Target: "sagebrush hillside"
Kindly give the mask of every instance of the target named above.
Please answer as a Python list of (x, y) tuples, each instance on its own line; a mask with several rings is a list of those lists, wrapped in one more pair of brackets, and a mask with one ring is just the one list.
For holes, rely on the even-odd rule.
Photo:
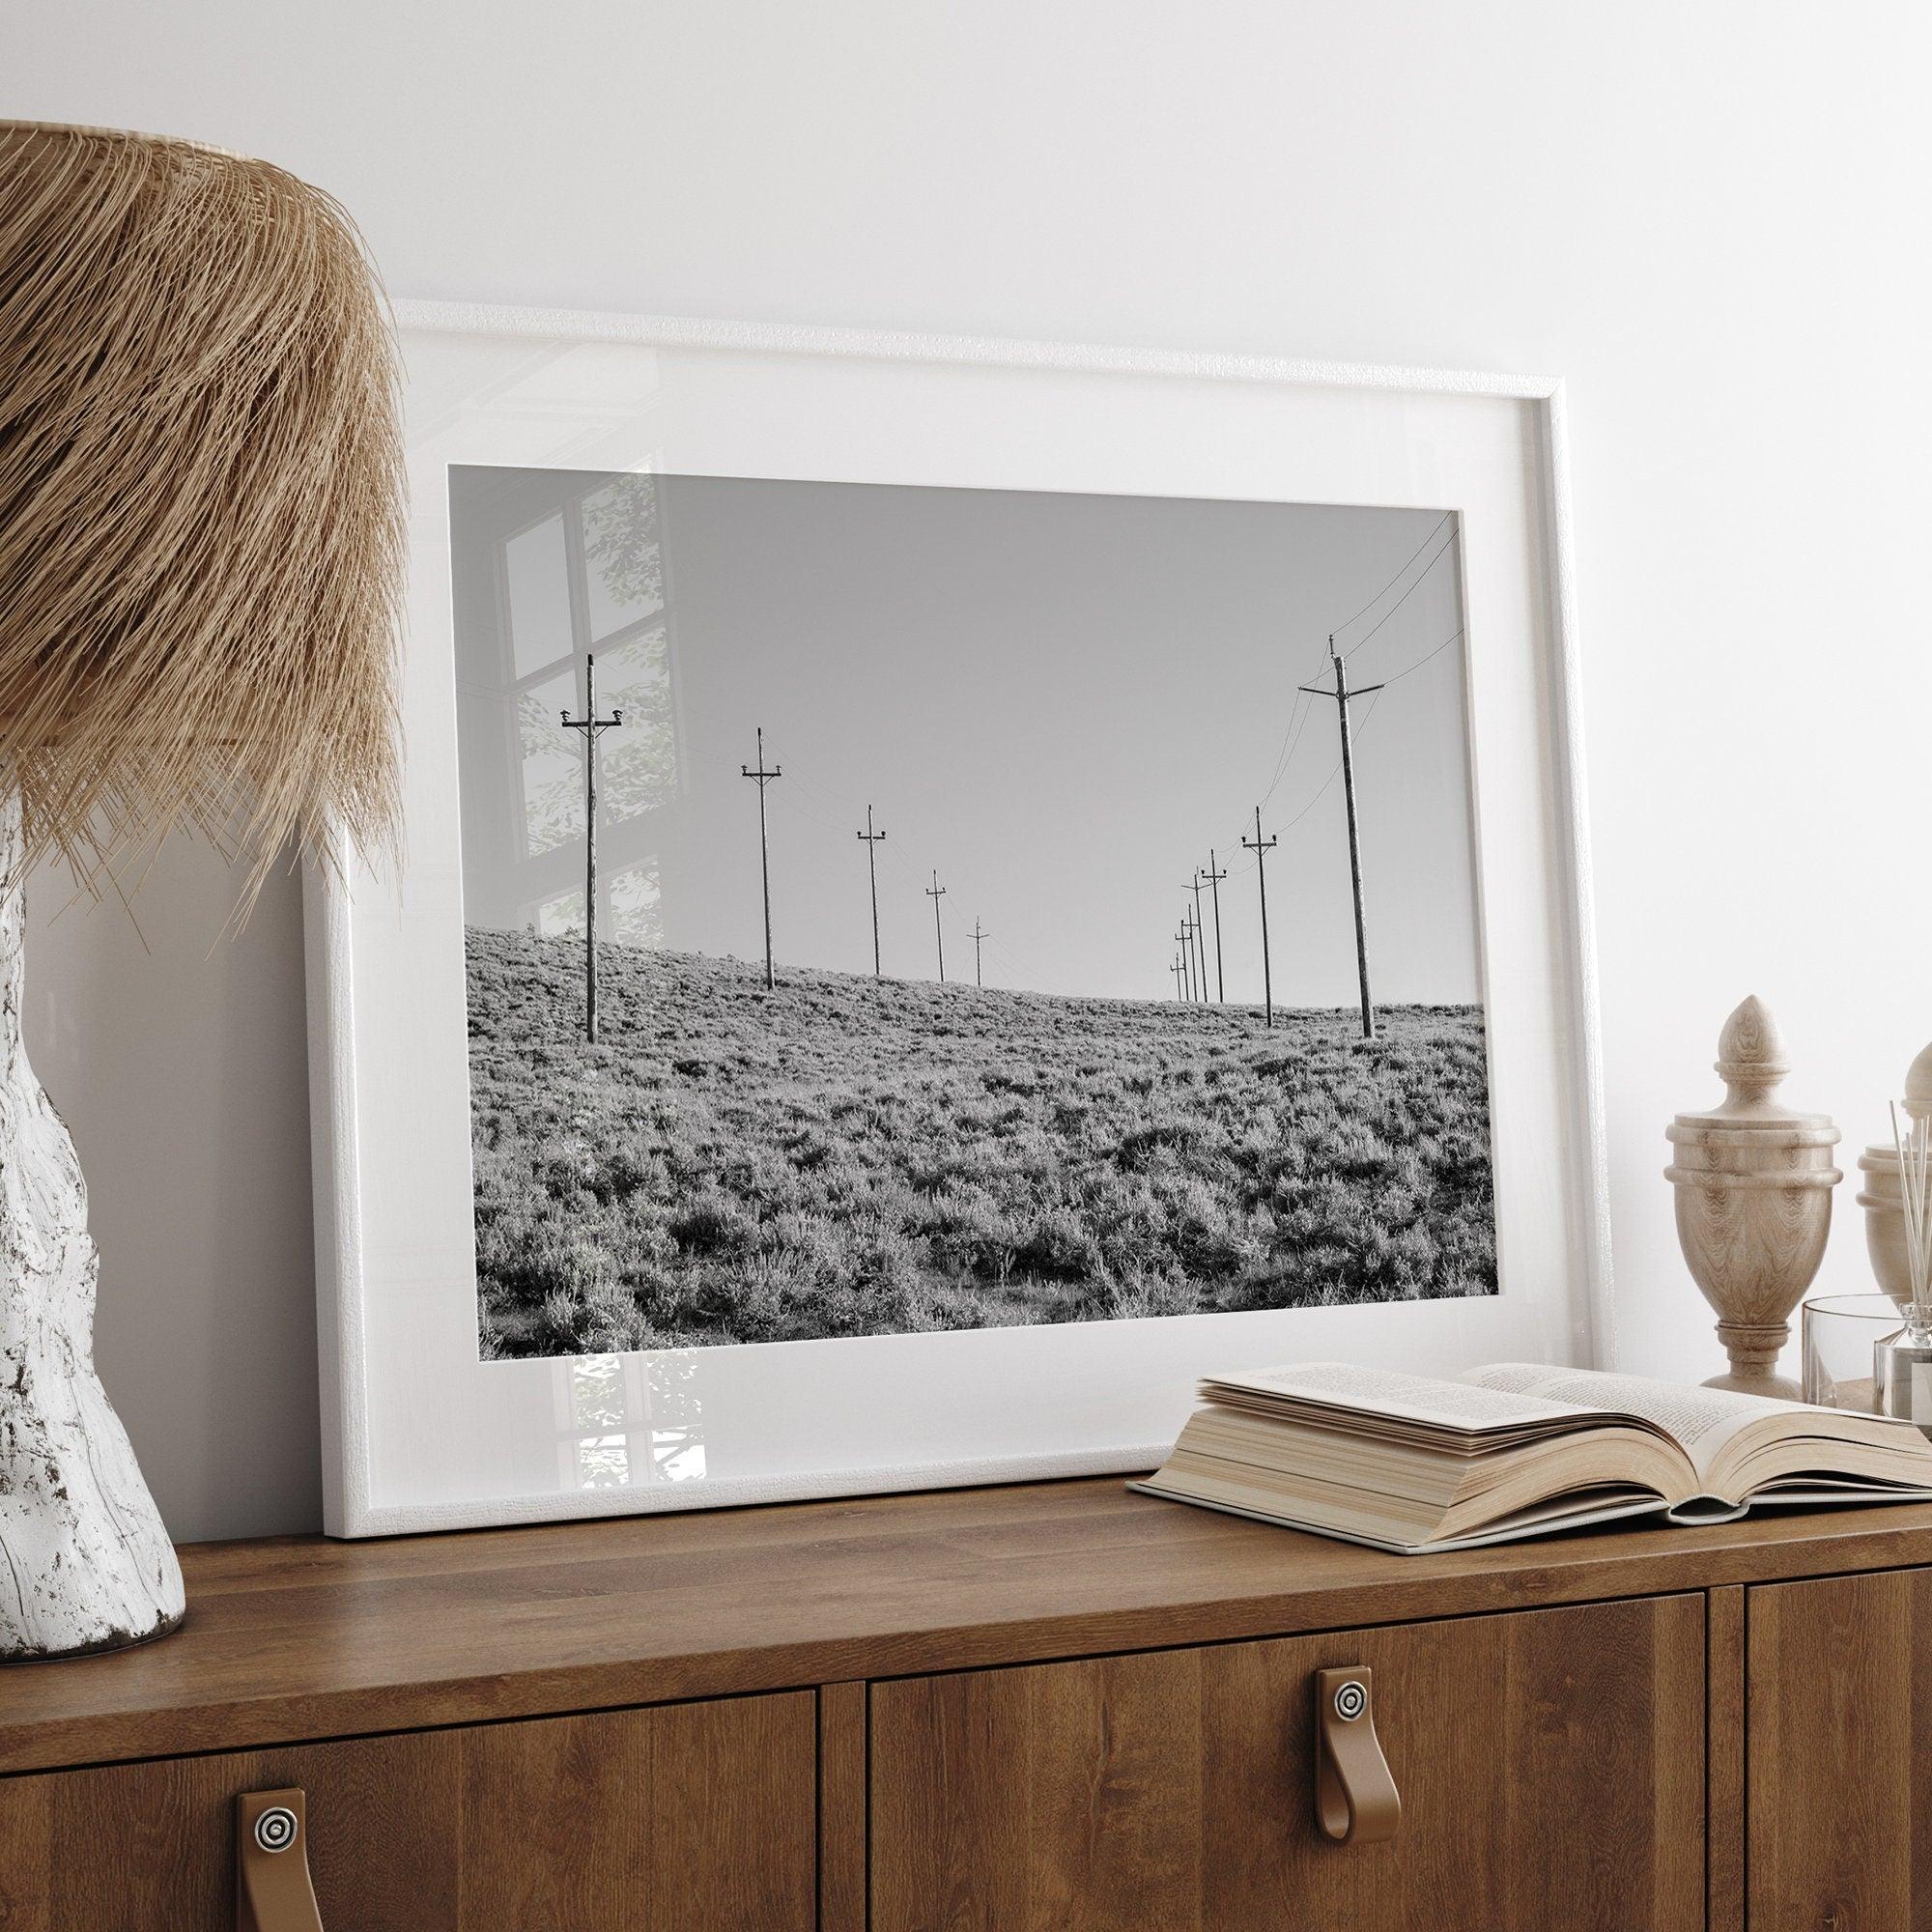
[(1349, 1012), (1282, 1014), (1269, 1034), (1253, 1009), (1079, 999), (788, 969), (767, 993), (760, 965), (607, 944), (600, 952), (601, 1044), (582, 1039), (582, 941), (470, 929), (468, 939), (478, 1266), (484, 1352), (535, 1355), (1482, 1293), (1495, 1287), (1484, 1035), (1478, 1008), (1393, 1008), (1379, 1041), (1362, 1044)]

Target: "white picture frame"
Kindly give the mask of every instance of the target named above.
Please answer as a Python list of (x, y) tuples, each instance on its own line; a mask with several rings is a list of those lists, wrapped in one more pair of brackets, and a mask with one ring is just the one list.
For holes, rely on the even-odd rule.
[[(311, 868), (306, 900), (326, 1528), (346, 1537), (1149, 1468), (1165, 1453), (1205, 1371), (1344, 1355), (1424, 1372), (1503, 1357), (1610, 1364), (1614, 1332), (1562, 386), (1556, 379), (405, 301), (412, 558), (403, 681), (407, 859), (400, 878)], [(1501, 1292), (1481, 1298), (711, 1348), (658, 1355), (481, 1362), (476, 1346), (445, 473), (452, 462), (1453, 509), (1461, 514)]]

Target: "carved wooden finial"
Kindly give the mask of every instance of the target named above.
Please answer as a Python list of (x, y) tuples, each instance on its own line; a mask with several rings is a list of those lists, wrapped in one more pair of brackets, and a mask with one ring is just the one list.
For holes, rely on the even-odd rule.
[(1790, 1070), (1784, 1041), (1764, 1002), (1752, 995), (1738, 1006), (1721, 1028), (1716, 1069), (1727, 1087), (1723, 1102), (1705, 1113), (1680, 1114), (1665, 1131), (1676, 1155), (1664, 1174), (1673, 1185), (1680, 1241), (1693, 1279), (1719, 1316), (1718, 1331), (1732, 1367), (1707, 1386), (1797, 1399), (1798, 1387), (1774, 1374), (1777, 1357), (1789, 1335), (1789, 1318), (1822, 1263), (1830, 1227), (1832, 1191), (1843, 1177), (1831, 1158), (1840, 1132), (1826, 1114), (1796, 1112), (1773, 1096)]
[(1780, 1032), (1765, 1004), (1754, 993), (1740, 1004), (1728, 1018), (1720, 1034), (1715, 1069), (1727, 1085), (1726, 1109), (1759, 1107), (1780, 1084), (1791, 1068)]
[(1913, 1120), (1932, 1118), (1932, 1044), (1928, 1044), (1916, 1058), (1908, 1070), (1904, 1093), (1904, 1109)]

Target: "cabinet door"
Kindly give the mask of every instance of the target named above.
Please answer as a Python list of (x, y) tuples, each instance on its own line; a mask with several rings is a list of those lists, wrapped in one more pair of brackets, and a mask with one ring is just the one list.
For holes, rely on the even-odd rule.
[(12, 1932), (212, 1932), (235, 1925), (233, 1796), (243, 1791), (299, 1786), (306, 1791), (309, 1863), (325, 1932), (802, 1932), (815, 1924), (815, 1718), (810, 1691), (0, 1779), (0, 1925)]
[[(872, 1694), (872, 1932), (1690, 1932), (1704, 1925), (1704, 1711), (1702, 1598), (1675, 1597), (892, 1682)], [(1325, 1666), (1372, 1666), (1377, 1728), (1404, 1805), (1398, 1831), (1386, 1844), (1335, 1845), (1314, 1822), (1313, 1676)]]
[(1750, 1932), (1932, 1932), (1932, 1666), (1924, 1643), (1932, 1623), (1932, 1571), (1922, 1569), (1754, 1587), (1749, 1594), (1747, 1624), (1747, 1870)]

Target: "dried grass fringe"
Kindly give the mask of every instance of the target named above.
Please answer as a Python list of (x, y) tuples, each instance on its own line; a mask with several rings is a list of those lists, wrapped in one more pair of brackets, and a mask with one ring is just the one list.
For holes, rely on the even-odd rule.
[(0, 124), (0, 766), (21, 792), (28, 862), (58, 851), (93, 892), (179, 827), (250, 859), (244, 908), (292, 838), (312, 853), (331, 853), (336, 827), (375, 861), (394, 854), (400, 817), (396, 661), (405, 541), (398, 363), (392, 328), (355, 229), (335, 201), (273, 166), (185, 143), (102, 131)]

